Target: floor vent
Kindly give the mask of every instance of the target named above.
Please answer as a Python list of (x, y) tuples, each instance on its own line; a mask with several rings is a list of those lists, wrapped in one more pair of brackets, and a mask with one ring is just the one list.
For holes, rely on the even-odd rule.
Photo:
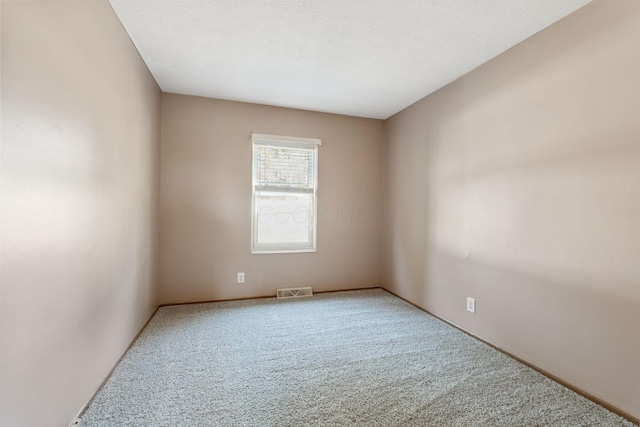
[(301, 287), (299, 288), (285, 288), (277, 289), (277, 298), (280, 299), (296, 298), (303, 297), (308, 297), (313, 295), (312, 288), (310, 287)]

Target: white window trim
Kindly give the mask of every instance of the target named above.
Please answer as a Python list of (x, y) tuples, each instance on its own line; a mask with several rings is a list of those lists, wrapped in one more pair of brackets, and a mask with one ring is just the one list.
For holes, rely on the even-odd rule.
[[(321, 139), (252, 133), (251, 137), (252, 145), (252, 207), (251, 230), (251, 254), (301, 253), (316, 252), (317, 230), (317, 198), (318, 176), (318, 148), (321, 144)], [(257, 244), (258, 215), (255, 196), (261, 192), (269, 192), (285, 194), (312, 194), (312, 208), (310, 222), (310, 244), (290, 243), (266, 244)], [(255, 173), (254, 154), (256, 145), (279, 147), (314, 149), (314, 186), (313, 190), (305, 189), (291, 189), (279, 187), (275, 188), (257, 185)]]
[(321, 146), (321, 139), (311, 138), (292, 137), (288, 136), (273, 135), (252, 133), (251, 139), (254, 144), (257, 143), (263, 145), (268, 145), (273, 144), (282, 146), (286, 146), (288, 145), (293, 147), (306, 146)]

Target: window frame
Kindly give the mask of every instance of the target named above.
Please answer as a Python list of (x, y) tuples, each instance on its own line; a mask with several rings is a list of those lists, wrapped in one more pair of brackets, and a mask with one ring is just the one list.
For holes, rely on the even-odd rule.
[[(317, 236), (317, 200), (318, 178), (318, 148), (321, 144), (321, 139), (251, 133), (252, 149), (252, 190), (251, 223), (251, 254), (301, 253), (316, 252)], [(300, 195), (311, 196), (311, 209), (308, 220), (309, 232), (309, 240), (303, 243), (298, 242), (258, 243), (259, 216), (257, 210), (257, 197), (264, 194)], [(256, 159), (255, 150), (257, 145), (280, 148), (300, 148), (309, 150), (313, 152), (313, 189), (288, 187), (260, 186), (256, 176)]]

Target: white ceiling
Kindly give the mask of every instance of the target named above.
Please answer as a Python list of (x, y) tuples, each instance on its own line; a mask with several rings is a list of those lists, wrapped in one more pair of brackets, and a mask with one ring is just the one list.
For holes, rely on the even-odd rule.
[(461, 76), (584, 5), (591, 0), (109, 0), (112, 6), (163, 91), (208, 97), (374, 118), (386, 118)]

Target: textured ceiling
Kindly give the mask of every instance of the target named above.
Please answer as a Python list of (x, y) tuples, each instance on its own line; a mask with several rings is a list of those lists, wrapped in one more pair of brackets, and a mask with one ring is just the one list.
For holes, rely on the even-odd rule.
[(109, 0), (115, 11), (163, 91), (373, 118), (386, 118), (445, 85), (584, 5), (591, 0)]

